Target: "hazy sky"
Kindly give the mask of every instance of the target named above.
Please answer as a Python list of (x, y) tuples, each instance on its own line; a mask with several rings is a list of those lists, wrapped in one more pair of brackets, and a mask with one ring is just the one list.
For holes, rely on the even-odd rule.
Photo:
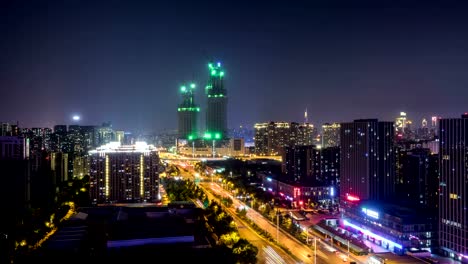
[(444, 117), (457, 117), (468, 108), (468, 6), (446, 1), (402, 1), (373, 1), (381, 3), (371, 5), (361, 1), (178, 1), (130, 1), (108, 0), (21, 1), (7, 0), (0, 3), (0, 122), (19, 122), (21, 127), (51, 127), (56, 124), (72, 124), (71, 116), (76, 113), (82, 115), (82, 125), (96, 125), (110, 120), (115, 128), (133, 131), (154, 131), (177, 128), (177, 105), (182, 101), (177, 89), (181, 84), (192, 81), (198, 84), (196, 98), (204, 114), (204, 89), (208, 76), (207, 64), (209, 60), (221, 61), (226, 69), (225, 85), (228, 91), (228, 123), (231, 128), (241, 125), (250, 126), (257, 122), (276, 121), (303, 121), (304, 110), (308, 108), (309, 120), (317, 125), (327, 122), (339, 122), (362, 118), (377, 118), (389, 122), (405, 110), (417, 125), (423, 117), (438, 115)]

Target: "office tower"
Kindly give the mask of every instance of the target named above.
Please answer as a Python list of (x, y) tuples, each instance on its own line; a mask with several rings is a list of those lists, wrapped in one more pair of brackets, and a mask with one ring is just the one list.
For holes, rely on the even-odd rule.
[(297, 138), (295, 144), (296, 145), (298, 145), (303, 146), (316, 144), (315, 139), (317, 135), (317, 131), (313, 124), (309, 123), (305, 122), (307, 123), (303, 123), (297, 124)]
[(81, 129), (82, 128), (78, 125), (69, 125), (68, 128), (68, 132), (67, 136), (69, 141), (71, 145), (71, 151), (76, 155), (80, 155), (84, 153), (84, 141)]
[(12, 124), (4, 122), (0, 122), (0, 136), (19, 136), (20, 132), (20, 130), (18, 126), (18, 124)]
[(438, 205), (438, 186), (439, 182), (438, 169), (438, 154), (431, 154), (431, 150), (427, 148), (422, 148), (420, 147), (408, 150), (402, 149), (398, 150), (397, 167), (396, 177), (397, 177), (396, 191), (398, 194), (398, 198), (396, 202), (413, 208), (436, 209)]
[(319, 148), (320, 154), (320, 174), (319, 178), (322, 183), (327, 186), (333, 185), (334, 186), (339, 186), (339, 182), (340, 178), (339, 174), (340, 172), (340, 146), (335, 146), (337, 147)]
[(428, 123), (426, 119), (424, 117), (421, 122), (421, 127), (417, 129), (417, 131), (416, 135), (418, 140), (430, 140), (434, 139), (435, 134), (433, 130), (428, 127)]
[(314, 141), (313, 140), (315, 134), (315, 130), (312, 124), (308, 123), (286, 122), (274, 122), (272, 121), (267, 123), (256, 123), (254, 126), (255, 134), (254, 138), (255, 152), (258, 155), (280, 155), (284, 147), (301, 146), (313, 145)]
[(395, 131), (393, 122), (380, 122), (376, 119), (360, 119), (353, 122), (339, 124), (341, 128), (340, 137), (341, 146), (340, 167), (340, 197), (341, 201), (370, 200), (387, 200), (393, 197), (394, 193), (395, 179), (395, 160), (393, 148), (393, 140)]
[(74, 157), (73, 164), (73, 178), (75, 178), (82, 179), (84, 176), (89, 175), (90, 165), (89, 166), (90, 162), (89, 155), (85, 155), (83, 156), (78, 156)]
[(68, 133), (67, 126), (65, 125), (55, 125), (54, 128), (53, 138), (52, 143), (53, 141), (53, 148), (52, 146), (53, 151), (71, 152), (72, 150), (71, 144), (69, 140), (67, 135)]
[(125, 136), (125, 132), (120, 130), (119, 131), (115, 131), (115, 140), (121, 143), (122, 144), (124, 144)]
[(404, 134), (407, 127), (409, 123), (407, 122), (411, 122), (407, 119), (407, 115), (406, 112), (400, 112), (400, 116), (395, 119), (395, 129), (397, 133), (399, 133)]
[(412, 121), (408, 119), (406, 112), (400, 112), (400, 116), (395, 119), (395, 126), (396, 138), (397, 140), (410, 139), (414, 139), (414, 134), (411, 128)]
[(102, 125), (96, 128), (95, 137), (95, 142), (97, 146), (101, 146), (111, 142), (115, 140), (115, 135), (114, 131), (110, 122), (103, 122)]
[(21, 131), (21, 136), (27, 138), (29, 141), (29, 149), (30, 155), (41, 152), (41, 151), (45, 149), (44, 144), (43, 129), (41, 128), (30, 128), (32, 129), (26, 128), (22, 128)]
[(0, 123), (0, 136), (11, 136), (11, 127), (9, 123), (2, 123), (4, 122)]
[(152, 202), (159, 200), (159, 175), (158, 171), (159, 157), (158, 153), (153, 145), (149, 145), (144, 142), (136, 142), (135, 145), (121, 145), (120, 142), (112, 142), (90, 151), (90, 198), (94, 204), (115, 203), (129, 203)]
[(285, 176), (287, 182), (300, 183), (313, 183), (314, 178), (313, 178), (316, 173), (316, 168), (314, 168), (315, 161), (319, 155), (316, 146), (309, 145), (307, 146), (303, 146), (285, 147), (282, 156), (282, 172)]
[(284, 147), (289, 146), (290, 134), (290, 123), (286, 122), (271, 122), (267, 123), (258, 123), (254, 125), (255, 133), (255, 153), (258, 155), (280, 155)]
[(209, 80), (206, 89), (207, 100), (206, 101), (206, 120), (204, 138), (207, 139), (226, 139), (228, 130), (227, 125), (227, 92), (224, 86), (224, 76), (225, 74), (220, 62), (208, 64), (209, 74)]
[(313, 145), (306, 146), (299, 146), (285, 147), (282, 156), (282, 171), (285, 181), (308, 185), (311, 186), (338, 186), (339, 178), (340, 151), (339, 147), (323, 148)]
[(51, 164), (51, 171), (52, 169), (54, 183), (59, 186), (62, 186), (64, 182), (68, 181), (69, 179), (68, 174), (69, 176), (68, 163), (69, 165), (68, 157), (68, 153), (58, 152), (54, 152), (50, 154)]
[(12, 159), (13, 160), (23, 160), (29, 158), (29, 141), (26, 137), (6, 136), (2, 136), (0, 139), (0, 158), (4, 160)]
[(87, 126), (80, 126), (80, 128), (83, 140), (83, 147), (85, 152), (86, 152), (97, 147), (96, 141), (96, 126), (89, 125)]
[(194, 98), (194, 90), (196, 86), (193, 82), (189, 85), (185, 85), (181, 86), (180, 91), (182, 95), (182, 102), (178, 106), (178, 138), (183, 139), (193, 140), (198, 138), (198, 122), (200, 107), (195, 103)]
[(439, 120), (439, 129), (440, 147), (439, 151), (440, 173), (440, 182), (439, 186), (440, 190), (439, 203), (439, 243), (442, 251), (447, 255), (468, 263), (468, 198), (468, 162), (468, 114), (466, 113), (460, 118), (444, 118)]
[(322, 125), (322, 148), (335, 147), (339, 147), (340, 145), (340, 124), (338, 123), (326, 123)]

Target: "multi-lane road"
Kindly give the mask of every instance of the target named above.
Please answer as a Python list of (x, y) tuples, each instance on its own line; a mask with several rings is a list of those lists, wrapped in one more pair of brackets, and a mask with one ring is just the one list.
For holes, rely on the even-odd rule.
[[(324, 264), (335, 263), (349, 263), (349, 259), (345, 258), (342, 254), (337, 254), (327, 251), (328, 245), (317, 237), (310, 233), (311, 243), (317, 245), (316, 249), (311, 245), (306, 245), (289, 234), (283, 231), (259, 213), (252, 209), (247, 209), (247, 217), (277, 240), (279, 244), (288, 249), (292, 254), (292, 256), (272, 243), (262, 238), (236, 215), (235, 208), (244, 207), (248, 208), (243, 202), (232, 196), (230, 192), (224, 189), (215, 182), (201, 181), (199, 184), (206, 192), (210, 199), (218, 200), (213, 194), (223, 197), (228, 197), (232, 199), (233, 203), (232, 208), (225, 208), (233, 217), (239, 228), (239, 234), (253, 244), (260, 250), (258, 255), (259, 263), (289, 263), (293, 264), (302, 263)], [(195, 172), (192, 167), (181, 170), (181, 176), (195, 181)], [(358, 263), (365, 263), (361, 261), (352, 259)], [(274, 251), (276, 254), (271, 253)], [(278, 259), (282, 259), (280, 262)]]
[[(282, 230), (272, 223), (259, 213), (252, 209), (247, 209), (247, 217), (254, 222), (278, 241), (283, 246), (289, 249), (292, 253), (297, 261), (301, 263), (321, 263), (325, 264), (332, 263), (343, 263), (343, 257), (339, 255), (323, 250), (324, 246), (322, 241), (318, 239), (317, 240), (313, 240), (313, 236), (311, 233), (311, 240), (317, 242), (317, 249), (316, 251), (312, 245), (304, 245), (303, 243)], [(233, 196), (227, 191), (222, 188), (216, 183), (202, 182), (201, 184), (205, 189), (209, 189), (220, 196), (229, 197), (233, 200), (233, 208), (246, 207), (246, 205)]]
[[(297, 261), (283, 250), (269, 241), (262, 237), (254, 230), (240, 218), (237, 215), (234, 207), (229, 208), (225, 207), (224, 209), (231, 214), (238, 228), (239, 234), (241, 237), (247, 239), (251, 243), (258, 248), (259, 251), (257, 257), (259, 263), (272, 263), (281, 264), (279, 263), (291, 264), (298, 263)], [(217, 200), (213, 193), (217, 193), (211, 189), (211, 183), (204, 183), (199, 186), (205, 189), (207, 195), (209, 199), (213, 200)]]

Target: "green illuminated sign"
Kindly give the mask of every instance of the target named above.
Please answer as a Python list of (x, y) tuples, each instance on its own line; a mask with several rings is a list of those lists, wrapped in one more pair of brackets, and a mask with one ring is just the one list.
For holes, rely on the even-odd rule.
[(194, 111), (199, 112), (200, 110), (200, 108), (198, 107), (190, 107), (186, 108), (185, 107), (181, 108), (178, 108), (179, 113), (181, 111)]

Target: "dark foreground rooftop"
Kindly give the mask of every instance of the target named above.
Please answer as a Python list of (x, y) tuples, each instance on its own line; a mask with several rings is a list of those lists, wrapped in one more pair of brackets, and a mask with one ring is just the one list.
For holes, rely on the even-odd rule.
[(211, 247), (207, 241), (201, 227), (200, 214), (197, 208), (178, 210), (173, 210), (167, 207), (120, 207), (98, 207), (82, 209), (79, 215), (63, 224), (55, 234), (38, 250), (29, 256), (18, 259), (17, 263), (62, 263), (73, 264), (78, 263), (82, 264), (101, 263), (134, 263), (138, 261), (149, 261), (156, 263), (229, 263), (225, 259), (224, 254)]

